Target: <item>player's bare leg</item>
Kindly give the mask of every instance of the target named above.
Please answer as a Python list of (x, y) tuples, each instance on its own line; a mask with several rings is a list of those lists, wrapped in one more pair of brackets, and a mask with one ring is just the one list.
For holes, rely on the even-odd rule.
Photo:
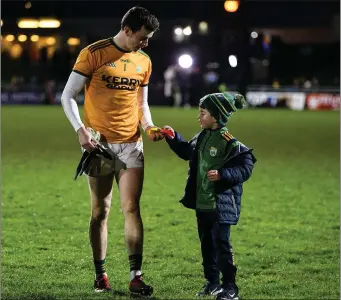
[(125, 235), (126, 243), (129, 255), (142, 254), (143, 250), (143, 225), (140, 213), (140, 207), (139, 203), (143, 185), (144, 169), (142, 168), (129, 168), (129, 169), (121, 171), (119, 175), (119, 188), (121, 203), (122, 212), (123, 212), (125, 220)]
[(88, 179), (91, 197), (91, 214), (89, 232), (90, 241), (92, 249), (96, 275), (94, 286), (96, 292), (103, 292), (111, 290), (105, 268), (105, 263), (107, 248), (107, 223), (111, 204), (113, 180), (114, 176), (113, 173), (106, 176), (96, 177), (88, 177)]
[(153, 291), (152, 287), (145, 284), (142, 280), (141, 270), (143, 249), (143, 224), (140, 212), (140, 199), (142, 191), (144, 175), (144, 167), (138, 168), (129, 168), (120, 172), (119, 177), (119, 187), (122, 211), (125, 219), (125, 238), (128, 251), (130, 267), (131, 281), (129, 285), (129, 290), (133, 293), (143, 295), (151, 295)]

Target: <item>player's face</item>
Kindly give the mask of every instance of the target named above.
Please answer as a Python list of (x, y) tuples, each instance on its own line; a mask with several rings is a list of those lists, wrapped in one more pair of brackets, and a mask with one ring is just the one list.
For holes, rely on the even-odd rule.
[(153, 36), (154, 32), (153, 32), (146, 30), (144, 26), (140, 29), (140, 30), (134, 33), (128, 28), (125, 30), (127, 37), (127, 47), (132, 51), (137, 51), (148, 46), (148, 42), (151, 37)]
[(217, 125), (216, 120), (215, 118), (211, 116), (211, 115), (207, 109), (199, 108), (199, 119), (200, 125), (202, 129), (214, 129), (216, 126)]

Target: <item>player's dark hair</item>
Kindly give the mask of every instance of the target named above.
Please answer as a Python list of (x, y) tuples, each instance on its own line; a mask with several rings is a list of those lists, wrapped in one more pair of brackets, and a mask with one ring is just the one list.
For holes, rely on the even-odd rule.
[(121, 23), (121, 29), (123, 30), (125, 26), (129, 27), (132, 31), (132, 32), (136, 32), (140, 30), (143, 26), (149, 31), (154, 31), (158, 30), (159, 26), (159, 22), (157, 18), (153, 15), (146, 9), (141, 7), (136, 6), (128, 10), (126, 14), (123, 17)]

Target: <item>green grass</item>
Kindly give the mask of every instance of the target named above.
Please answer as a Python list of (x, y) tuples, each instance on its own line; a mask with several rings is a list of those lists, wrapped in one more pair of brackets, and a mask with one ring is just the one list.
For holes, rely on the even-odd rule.
[[(340, 255), (339, 238), (340, 220), (339, 169), (340, 165), (339, 112), (295, 112), (287, 110), (250, 110), (236, 113), (231, 120), (230, 131), (245, 144), (255, 149), (254, 153), (258, 159), (252, 178), (244, 186), (241, 220), (232, 230), (232, 241), (238, 266), (238, 282), (242, 299), (340, 299)], [(123, 218), (120, 210), (116, 185), (109, 223), (108, 273), (114, 288), (124, 295), (95, 295), (92, 290), (93, 268), (88, 238), (89, 202), (88, 188), (84, 176), (73, 182), (73, 176), (80, 154), (77, 138), (60, 107), (2, 107), (2, 299), (127, 299), (128, 265), (123, 233)], [(153, 143), (145, 140), (146, 176), (142, 200), (142, 213), (145, 227), (144, 266), (145, 279), (154, 286), (156, 299), (192, 299), (203, 283), (200, 252), (194, 213), (177, 202), (183, 194), (188, 164), (172, 154), (165, 142)], [(198, 131), (197, 110), (181, 110), (165, 108), (152, 108), (154, 122), (159, 125), (169, 124), (182, 133), (185, 138), (190, 138)]]

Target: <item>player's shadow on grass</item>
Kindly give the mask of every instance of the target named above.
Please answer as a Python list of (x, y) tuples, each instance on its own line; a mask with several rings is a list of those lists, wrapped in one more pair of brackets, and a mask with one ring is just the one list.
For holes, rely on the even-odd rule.
[(113, 290), (110, 294), (118, 298), (123, 300), (124, 299), (138, 299), (145, 300), (143, 299), (154, 300), (159, 300), (159, 298), (152, 296), (148, 296), (132, 295), (130, 292), (122, 290)]
[(58, 297), (54, 296), (45, 295), (33, 294), (27, 294), (29, 295), (11, 296), (2, 296), (2, 299), (11, 300), (47, 300), (58, 300)]

